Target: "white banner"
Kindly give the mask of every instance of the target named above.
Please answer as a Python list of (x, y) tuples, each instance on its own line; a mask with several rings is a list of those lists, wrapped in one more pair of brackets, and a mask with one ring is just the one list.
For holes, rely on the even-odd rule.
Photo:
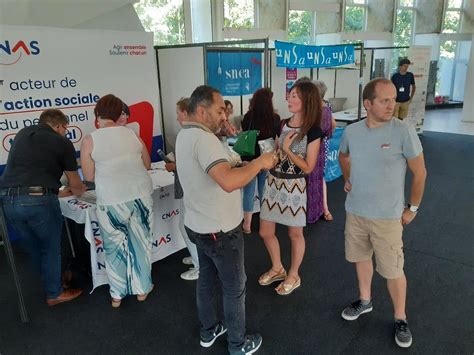
[(425, 113), (426, 99), (431, 52), (431, 46), (413, 46), (408, 49), (408, 58), (412, 64), (410, 65), (408, 70), (413, 73), (415, 79), (416, 91), (411, 103), (410, 102), (407, 119), (409, 123), (415, 127), (417, 133), (423, 133), (423, 125)]
[(61, 109), (68, 117), (70, 122), (68, 137), (74, 144), (75, 148), (79, 151), (82, 138), (90, 132), (96, 129), (93, 108), (100, 97), (110, 93), (120, 97), (130, 108), (129, 126), (138, 132), (152, 154), (153, 161), (157, 160), (156, 150), (162, 147), (162, 133), (158, 107), (158, 89), (156, 59), (153, 44), (153, 34), (143, 32), (126, 32), (95, 30), (79, 30), (37, 27), (0, 26), (0, 127), (0, 139), (2, 143), (0, 150), (0, 167), (5, 164), (14, 136), (20, 129), (37, 123), (42, 110), (53, 108)]

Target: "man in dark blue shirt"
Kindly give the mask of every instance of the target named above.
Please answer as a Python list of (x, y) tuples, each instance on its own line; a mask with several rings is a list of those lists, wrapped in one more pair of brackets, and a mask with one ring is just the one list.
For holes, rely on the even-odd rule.
[(38, 125), (26, 127), (17, 133), (10, 151), (5, 170), (0, 179), (0, 201), (3, 205), (6, 219), (21, 237), (24, 244), (35, 260), (41, 273), (46, 296), (46, 302), (50, 306), (69, 301), (79, 296), (83, 290), (75, 289), (63, 289), (61, 277), (61, 252), (62, 216), (58, 199), (58, 193), (61, 186), (60, 179), (64, 171), (68, 179), (69, 187), (66, 191), (61, 191), (61, 195), (71, 194), (80, 195), (86, 190), (77, 171), (76, 153), (73, 144), (65, 137), (68, 123), (67, 117), (59, 110), (50, 109), (43, 112), (40, 116)]
[(409, 59), (405, 58), (399, 61), (399, 71), (392, 76), (391, 80), (395, 86), (397, 91), (396, 105), (395, 107), (393, 116), (398, 118), (402, 120), (407, 117), (408, 113), (408, 108), (415, 93), (416, 89), (415, 81), (414, 76), (411, 72), (408, 72), (408, 68), (411, 63)]

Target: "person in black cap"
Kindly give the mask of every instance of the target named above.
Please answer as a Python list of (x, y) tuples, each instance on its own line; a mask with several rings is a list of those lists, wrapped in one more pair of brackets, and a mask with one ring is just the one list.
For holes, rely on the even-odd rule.
[[(42, 275), (43, 286), (46, 294), (46, 302), (50, 306), (69, 301), (77, 297), (83, 292), (79, 289), (63, 289), (61, 277), (61, 241), (63, 220), (58, 198), (58, 191), (62, 197), (72, 193), (78, 196), (85, 192), (85, 188), (77, 171), (76, 153), (72, 142), (65, 137), (67, 130), (68, 120), (64, 113), (56, 109), (48, 109), (40, 115), (39, 124), (24, 128), (17, 133), (9, 154), (5, 170), (0, 180), (0, 194), (6, 220), (21, 237), (24, 245), (32, 255)], [(61, 186), (60, 179), (64, 171), (69, 181), (69, 187), (59, 192)]]
[(394, 74), (391, 79), (396, 88), (397, 92), (396, 104), (394, 111), (393, 116), (398, 118), (402, 120), (406, 118), (408, 114), (408, 109), (416, 90), (416, 87), (413, 73), (408, 72), (408, 68), (411, 63), (409, 59), (404, 58), (399, 61), (399, 71)]

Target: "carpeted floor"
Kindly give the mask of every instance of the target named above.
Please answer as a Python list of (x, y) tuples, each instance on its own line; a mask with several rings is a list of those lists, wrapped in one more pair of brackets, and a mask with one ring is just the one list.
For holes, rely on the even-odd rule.
[[(413, 224), (405, 228), (405, 268), (409, 284), (407, 310), (410, 327), (413, 333), (413, 345), (409, 350), (398, 349), (393, 340), (393, 311), (384, 280), (376, 274), (373, 283), (374, 311), (353, 322), (344, 321), (340, 316), (341, 310), (358, 296), (354, 267), (344, 260), (343, 228), (344, 224), (344, 196), (341, 179), (328, 184), (330, 208), (336, 220), (331, 223), (321, 221), (304, 229), (308, 248), (301, 270), (302, 287), (289, 297), (277, 296), (272, 287), (262, 287), (257, 284), (257, 277), (269, 268), (269, 258), (257, 233), (246, 237), (247, 303), (247, 327), (249, 332), (259, 331), (263, 337), (263, 345), (257, 354), (386, 354), (403, 352), (422, 354), (472, 354), (474, 350), (474, 136), (425, 132), (422, 137), (428, 173), (425, 195), (420, 212)], [(199, 348), (198, 323), (195, 302), (195, 282), (181, 280), (178, 275), (187, 269), (180, 261), (187, 253), (182, 251), (152, 265), (156, 288), (145, 303), (139, 303), (133, 298), (126, 299), (119, 310), (111, 309), (107, 287), (102, 286), (92, 294), (85, 293), (75, 301), (49, 308), (44, 301), (39, 281), (28, 270), (25, 254), (16, 253), (31, 323), (20, 323), (12, 279), (2, 250), (0, 254), (0, 354), (19, 354), (226, 354), (227, 342), (223, 336), (209, 349)], [(278, 228), (285, 266), (289, 264), (289, 242), (284, 229)], [(80, 273), (78, 283), (90, 291), (90, 280)], [(253, 231), (258, 229), (258, 216), (254, 217)]]

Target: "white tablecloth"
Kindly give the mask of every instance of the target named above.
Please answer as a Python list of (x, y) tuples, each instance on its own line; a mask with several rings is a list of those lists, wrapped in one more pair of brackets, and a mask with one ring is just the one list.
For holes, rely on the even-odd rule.
[[(347, 124), (350, 124), (356, 122), (358, 118), (358, 109), (356, 106), (355, 108), (351, 108), (340, 111), (333, 113), (334, 119), (338, 122), (343, 122)], [(366, 118), (367, 114), (365, 108), (361, 106), (361, 119), (362, 119)]]
[[(162, 164), (152, 164), (155, 169), (149, 172), (152, 178), (154, 191), (153, 195), (154, 207), (153, 206), (154, 219), (152, 233), (153, 231), (152, 262), (162, 259), (184, 248), (185, 244), (182, 236), (179, 230), (178, 223), (180, 210), (179, 209), (179, 201), (174, 199), (174, 179), (172, 174), (165, 171)], [(62, 212), (64, 216), (71, 219), (80, 224), (85, 224), (85, 238), (90, 242), (91, 264), (93, 283), (93, 290), (97, 287), (108, 283), (108, 279), (105, 268), (105, 256), (101, 237), (96, 215), (96, 203), (86, 202), (74, 196), (59, 199)]]

